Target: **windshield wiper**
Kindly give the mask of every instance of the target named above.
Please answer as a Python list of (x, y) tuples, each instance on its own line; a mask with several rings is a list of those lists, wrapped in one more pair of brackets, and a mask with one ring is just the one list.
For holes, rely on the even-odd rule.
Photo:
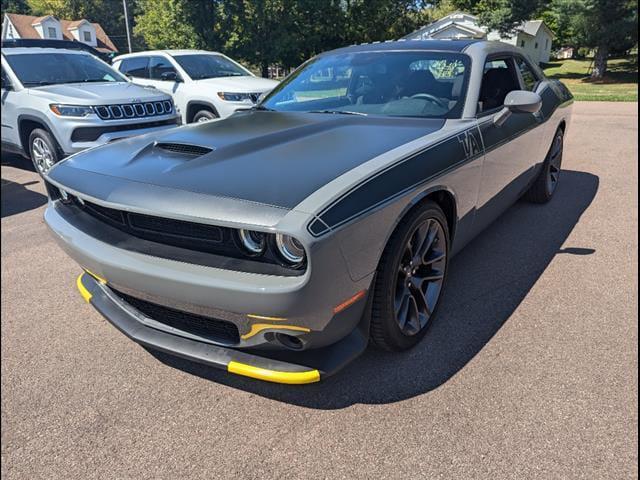
[(38, 87), (52, 85), (56, 84), (56, 82), (44, 81), (33, 81), (29, 82), (23, 82), (23, 85), (28, 86), (34, 86)]
[(309, 113), (313, 113), (334, 114), (351, 115), (364, 116), (368, 116), (368, 114), (360, 112), (356, 112), (343, 110), (315, 110), (313, 111), (309, 111)]

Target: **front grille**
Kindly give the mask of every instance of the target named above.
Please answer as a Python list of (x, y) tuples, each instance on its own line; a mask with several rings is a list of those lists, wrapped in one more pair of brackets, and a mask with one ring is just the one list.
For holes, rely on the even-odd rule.
[(242, 246), (236, 229), (228, 227), (174, 219), (110, 208), (69, 194), (69, 201), (60, 201), (58, 207), (62, 215), (77, 228), (102, 241), (130, 251), (192, 264), (209, 266), (223, 269), (281, 276), (298, 276), (305, 273), (306, 263), (299, 267), (291, 267), (283, 262), (277, 252), (275, 242), (269, 242), (264, 255), (250, 256)]
[(138, 118), (162, 115), (173, 113), (173, 103), (168, 99), (163, 101), (125, 104), (107, 105), (102, 105), (93, 107), (95, 112), (101, 120), (115, 120), (125, 118)]
[(130, 123), (115, 125), (96, 127), (81, 127), (77, 128), (72, 132), (71, 139), (72, 142), (91, 142), (97, 140), (102, 134), (117, 132), (142, 129), (168, 125), (177, 125), (178, 119), (169, 119), (160, 121), (141, 123)]
[(156, 148), (174, 153), (184, 154), (185, 155), (200, 156), (209, 153), (213, 150), (212, 148), (196, 145), (176, 143), (159, 142), (155, 144)]
[(87, 213), (100, 220), (105, 221), (115, 227), (137, 237), (149, 240), (186, 248), (200, 247), (205, 250), (211, 249), (213, 245), (223, 243), (224, 233), (230, 236), (224, 227), (178, 220), (131, 212), (122, 211), (95, 204), (91, 202), (75, 199), (75, 204)]
[(178, 310), (160, 305), (128, 295), (111, 287), (110, 288), (112, 292), (125, 302), (137, 310), (146, 317), (164, 325), (168, 326), (181, 331), (227, 345), (231, 345), (239, 343), (240, 338), (237, 326), (231, 322)]
[(256, 93), (250, 93), (249, 95), (253, 103), (257, 103), (258, 100), (261, 94), (260, 92)]

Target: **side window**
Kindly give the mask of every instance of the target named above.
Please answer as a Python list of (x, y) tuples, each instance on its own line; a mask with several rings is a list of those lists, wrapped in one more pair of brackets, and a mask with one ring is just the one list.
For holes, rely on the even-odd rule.
[(133, 57), (122, 60), (119, 70), (126, 75), (136, 78), (149, 78), (148, 65), (149, 57)]
[(518, 78), (515, 69), (512, 58), (500, 58), (488, 60), (485, 64), (483, 77), (479, 98), (478, 112), (482, 113), (495, 110), (503, 106), (506, 95), (511, 91), (520, 89)]
[(160, 80), (175, 80), (177, 76), (177, 71), (170, 62), (170, 61), (163, 57), (151, 57), (149, 64), (149, 71), (151, 79)]
[(516, 63), (521, 75), (524, 85), (524, 89), (530, 91), (534, 91), (536, 87), (539, 80), (537, 76), (529, 64), (523, 59), (523, 58), (519, 57), (516, 59)]

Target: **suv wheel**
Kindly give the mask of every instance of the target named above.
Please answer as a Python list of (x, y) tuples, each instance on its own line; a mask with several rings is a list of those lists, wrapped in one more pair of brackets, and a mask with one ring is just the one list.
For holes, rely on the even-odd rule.
[(42, 129), (34, 129), (29, 136), (29, 151), (31, 159), (37, 172), (41, 174), (41, 175), (46, 174), (51, 167), (60, 160), (57, 144), (50, 134), (50, 133)]
[(192, 123), (198, 123), (207, 122), (218, 118), (214, 113), (208, 110), (200, 110), (194, 115)]

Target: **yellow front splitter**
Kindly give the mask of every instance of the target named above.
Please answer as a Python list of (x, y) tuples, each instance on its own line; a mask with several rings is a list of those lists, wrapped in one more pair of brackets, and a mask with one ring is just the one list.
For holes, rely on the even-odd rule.
[(232, 373), (249, 377), (265, 381), (287, 384), (306, 384), (320, 381), (320, 374), (318, 370), (314, 370), (299, 372), (288, 372), (271, 370), (253, 366), (233, 361), (227, 365), (227, 370)]
[[(272, 360), (238, 350), (206, 344), (160, 331), (144, 325), (114, 302), (105, 292), (104, 287), (107, 283), (88, 272), (84, 272), (77, 278), (76, 285), (83, 299), (92, 305), (112, 324), (130, 338), (138, 343), (202, 363), (225, 369), (231, 373), (265, 381), (286, 384), (308, 384), (320, 381), (320, 371), (316, 369), (303, 370), (301, 366)], [(262, 363), (271, 364), (285, 369), (273, 369), (258, 365)]]

